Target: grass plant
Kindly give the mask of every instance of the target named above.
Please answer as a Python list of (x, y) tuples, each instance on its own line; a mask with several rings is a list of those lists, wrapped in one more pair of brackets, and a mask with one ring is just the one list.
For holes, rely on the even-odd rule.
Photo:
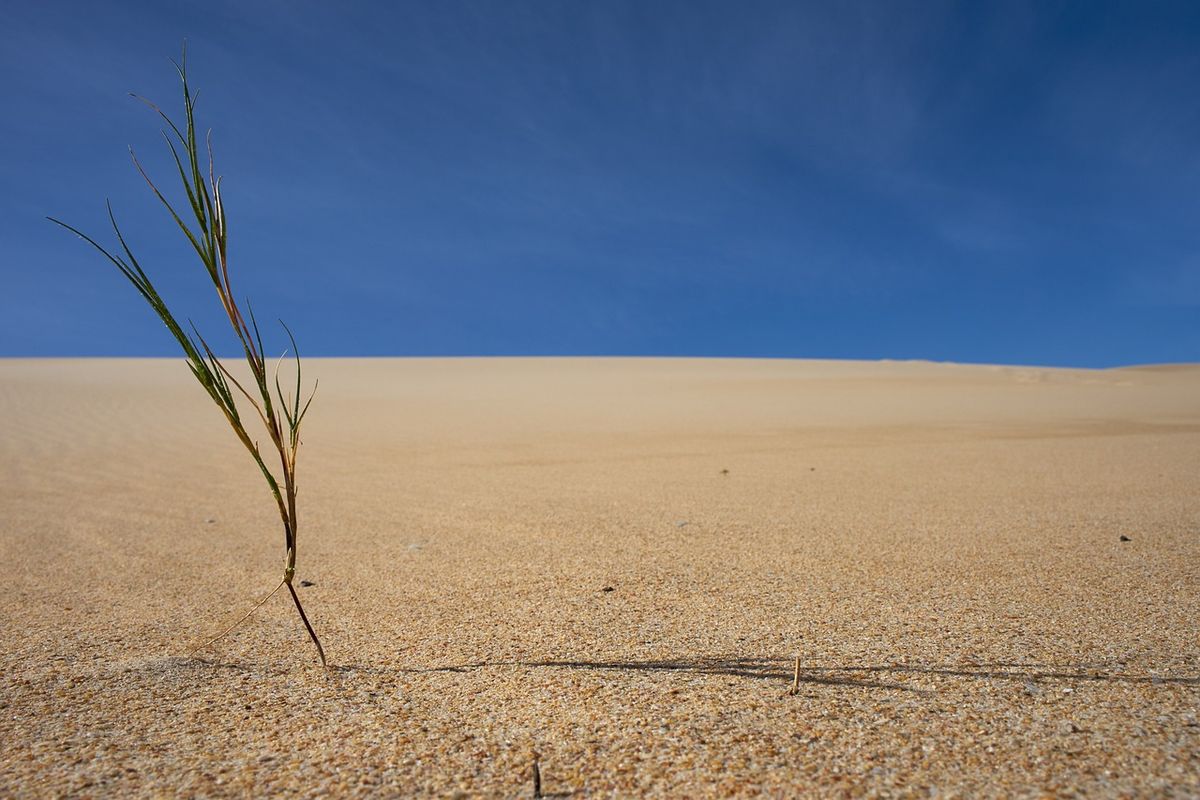
[[(182, 127), (153, 103), (137, 95), (132, 95), (153, 109), (166, 124), (162, 132), (181, 179), (194, 225), (189, 224), (157, 187), (130, 148), (133, 164), (186, 238), (207, 272), (250, 371), (250, 390), (234, 376), (191, 322), (190, 333), (179, 323), (128, 246), (108, 202), (108, 216), (121, 252), (114, 253), (71, 225), (53, 218), (49, 219), (81, 237), (114, 264), (159, 317), (183, 351), (192, 374), (221, 411), (234, 433), (259, 467), (275, 502), (284, 528), (285, 561), (281, 582), (233, 625), (195, 650), (203, 649), (228, 634), (285, 586), (323, 665), (327, 666), (324, 650), (293, 586), (297, 555), (296, 468), (301, 426), (317, 387), (303, 400), (300, 357), (291, 330), (280, 320), (295, 359), (295, 389), (285, 397), (278, 375), (284, 357), (269, 371), (259, 326), (247, 300), (244, 313), (235, 299), (229, 272), (226, 219), (221, 193), (221, 178), (216, 175), (210, 130), (205, 138), (206, 158), (202, 157), (195, 121), (196, 93), (191, 91), (187, 78), (185, 48), (180, 62), (174, 63), (182, 84), (184, 119)], [(240, 395), (267, 431), (271, 449), (265, 455), (246, 426), (248, 419), (239, 406)], [(268, 467), (266, 459), (278, 458), (278, 473)]]

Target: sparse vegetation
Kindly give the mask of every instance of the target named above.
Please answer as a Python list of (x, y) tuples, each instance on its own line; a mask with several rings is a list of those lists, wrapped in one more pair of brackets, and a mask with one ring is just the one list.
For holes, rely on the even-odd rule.
[[(183, 350), (193, 375), (218, 407), (263, 474), (277, 506), (284, 530), (286, 556), (281, 582), (238, 621), (197, 650), (222, 638), (286, 586), (322, 664), (326, 665), (325, 653), (293, 586), (297, 555), (296, 468), (301, 426), (317, 386), (305, 401), (302, 396), (301, 363), (292, 332), (281, 322), (295, 359), (295, 390), (285, 397), (279, 378), (279, 364), (269, 375), (259, 326), (247, 300), (244, 315), (230, 284), (225, 211), (221, 196), (221, 178), (216, 175), (210, 133), (205, 138), (208, 168), (203, 172), (194, 116), (196, 99), (188, 84), (185, 50), (180, 62), (175, 65), (182, 83), (185, 121), (182, 128), (156, 105), (133, 94), (152, 109), (167, 123), (163, 134), (175, 162), (196, 227), (189, 226), (147, 174), (131, 149), (132, 163), (167, 210), (204, 265), (249, 368), (253, 392), (249, 392), (217, 356), (193, 324), (190, 333), (181, 326), (130, 249), (108, 203), (108, 215), (122, 254), (115, 254), (74, 227), (54, 218), (49, 219), (83, 238), (115, 265), (156, 313)], [(279, 460), (278, 474), (269, 469), (256, 440), (247, 430), (237, 394), (246, 400), (267, 431), (271, 446)]]

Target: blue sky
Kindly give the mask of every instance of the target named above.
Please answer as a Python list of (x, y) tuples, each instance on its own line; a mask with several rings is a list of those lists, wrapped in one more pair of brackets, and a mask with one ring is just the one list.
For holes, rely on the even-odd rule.
[(126, 95), (135, 90), (175, 112), (178, 88), (170, 63), (186, 36), (202, 125), (212, 127), (229, 217), (234, 285), (266, 317), (285, 316), (308, 355), (666, 355), (926, 359), (1083, 366), (1200, 359), (1200, 4), (1078, 2), (916, 3), (688, 2), (230, 2), (11, 3), (0, 36), (0, 355), (173, 355), (173, 341), (124, 280), (81, 242), (42, 219), (51, 214), (107, 238), (103, 199), (111, 198), (129, 240), (179, 317), (191, 316), (220, 342), (215, 296), (180, 236), (128, 163), (129, 144), (166, 185), (171, 174), (153, 114)]

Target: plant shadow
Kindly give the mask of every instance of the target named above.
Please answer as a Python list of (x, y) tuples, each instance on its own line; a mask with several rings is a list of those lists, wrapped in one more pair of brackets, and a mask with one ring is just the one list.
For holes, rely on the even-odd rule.
[[(786, 659), (755, 657), (713, 657), (709, 658), (641, 660), (583, 660), (487, 661), (423, 668), (401, 668), (400, 672), (425, 673), (465, 672), (495, 667), (515, 667), (646, 673), (671, 673), (707, 676), (724, 676), (784, 683), (792, 680), (794, 676)], [(920, 690), (895, 682), (870, 678), (846, 677), (828, 674), (811, 674), (802, 669), (799, 680), (803, 684), (916, 692)]]
[[(1055, 683), (1069, 684), (1102, 683), (1154, 686), (1200, 686), (1200, 676), (1178, 675), (1130, 674), (1114, 670), (1111, 664), (1038, 664), (1010, 662), (940, 664), (808, 665), (801, 662), (798, 678), (799, 685), (899, 691), (928, 695), (931, 691), (897, 682), (904, 676), (929, 676), (956, 679), (983, 680), (1004, 680), (1028, 684)], [(599, 660), (569, 659), (479, 661), (426, 667), (398, 667), (360, 664), (330, 665), (327, 673), (339, 679), (362, 675), (380, 675), (462, 673), (501, 667), (577, 670), (581, 671), (714, 676), (767, 681), (789, 684), (795, 679), (794, 660), (775, 657), (748, 657), (736, 656), (638, 660), (628, 659)], [(227, 671), (247, 672), (261, 669), (260, 665), (194, 657), (166, 659), (160, 663), (178, 672), (194, 666)]]
[(1009, 662), (991, 663), (948, 665), (894, 664), (890, 665), (819, 667), (806, 668), (813, 672), (828, 671), (881, 674), (918, 674), (981, 679), (996, 679), (1031, 682), (1045, 681), (1056, 682), (1107, 682), (1133, 684), (1200, 686), (1200, 676), (1172, 675), (1132, 675), (1111, 671), (1108, 666), (1095, 664), (1052, 665)]
[[(955, 664), (810, 665), (801, 662), (798, 679), (800, 685), (830, 686), (852, 688), (904, 691), (925, 694), (929, 691), (887, 679), (891, 676), (932, 676), (981, 680), (1007, 680), (1027, 683), (1052, 682), (1064, 683), (1105, 682), (1122, 684), (1200, 686), (1200, 676), (1180, 675), (1133, 675), (1115, 671), (1108, 665), (1084, 664), (1055, 665), (1004, 662)], [(648, 673), (672, 673), (730, 677), (790, 683), (795, 678), (794, 661), (782, 658), (754, 657), (709, 657), (648, 660), (576, 660), (486, 661), (422, 668), (398, 668), (398, 672), (419, 673), (465, 672), (496, 667), (552, 668), (594, 671), (618, 671)], [(350, 672), (358, 668), (346, 667)]]

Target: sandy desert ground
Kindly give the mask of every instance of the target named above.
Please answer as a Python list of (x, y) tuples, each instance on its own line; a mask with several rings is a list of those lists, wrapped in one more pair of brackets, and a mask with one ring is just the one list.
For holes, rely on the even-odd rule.
[[(261, 795), (276, 790), (347, 795), (530, 796), (532, 752), (539, 753), (545, 793), (555, 796), (1069, 796), (1198, 796), (1200, 773), (1200, 365), (1089, 371), (910, 363), (613, 359), (313, 360), (321, 384), (301, 454), (300, 578), (315, 584), (300, 590), (333, 664), (326, 674), (282, 595), (233, 635), (192, 659), (187, 653), (274, 585), (282, 565), (282, 535), (262, 478), (179, 360), (0, 360), (0, 796)], [(796, 655), (801, 662), (799, 695), (786, 696)]]

